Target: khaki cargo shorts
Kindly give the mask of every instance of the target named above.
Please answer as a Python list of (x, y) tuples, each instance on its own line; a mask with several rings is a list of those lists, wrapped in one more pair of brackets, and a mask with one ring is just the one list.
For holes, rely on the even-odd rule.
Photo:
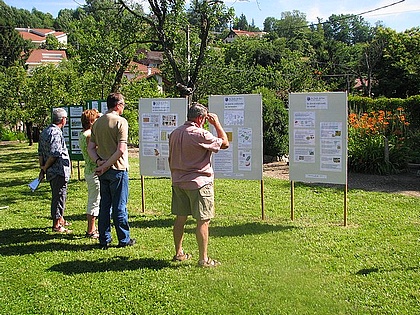
[(214, 188), (212, 183), (211, 183), (204, 186), (199, 189), (193, 190), (186, 190), (172, 185), (172, 204), (171, 208), (172, 214), (180, 216), (186, 216), (190, 215), (197, 220), (208, 220), (214, 217), (215, 213), (214, 204)]

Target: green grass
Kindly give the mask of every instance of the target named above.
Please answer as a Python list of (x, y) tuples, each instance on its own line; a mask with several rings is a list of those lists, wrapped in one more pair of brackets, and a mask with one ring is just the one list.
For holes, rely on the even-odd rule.
[[(137, 159), (131, 159), (129, 211), (132, 235), (139, 242), (133, 247), (104, 251), (96, 248), (96, 241), (84, 238), (86, 223), (85, 218), (86, 182), (77, 180), (77, 167), (69, 186), (66, 219), (73, 222), (74, 235), (58, 235), (51, 232), (49, 215), (50, 189), (46, 182), (33, 194), (26, 185), (38, 175), (36, 146), (30, 147), (25, 143), (12, 142), (0, 145), (0, 207), (9, 206), (0, 210), (0, 314), (320, 314), (418, 314), (420, 307), (419, 199), (395, 194), (366, 192), (361, 190), (349, 190), (348, 226), (343, 228), (343, 191), (336, 188), (297, 184), (295, 188), (295, 220), (290, 222), (290, 186), (288, 181), (264, 178), (265, 220), (261, 220), (260, 181), (216, 180), (216, 218), (211, 222), (209, 251), (210, 256), (221, 261), (223, 266), (211, 270), (198, 268), (194, 259), (185, 263), (173, 263), (172, 218), (170, 214), (170, 180), (166, 178), (145, 178), (146, 212), (142, 213), (141, 184)], [(198, 253), (194, 232), (195, 222), (190, 219), (187, 224), (184, 247), (196, 257)]]

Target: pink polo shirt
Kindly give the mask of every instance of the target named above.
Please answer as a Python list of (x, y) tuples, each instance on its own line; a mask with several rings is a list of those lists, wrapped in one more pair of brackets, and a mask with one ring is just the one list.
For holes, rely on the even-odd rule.
[(169, 165), (171, 170), (172, 184), (183, 189), (189, 190), (198, 189), (209, 183), (212, 183), (214, 179), (214, 172), (211, 163), (211, 156), (213, 152), (218, 152), (222, 144), (222, 139), (215, 136), (208, 131), (199, 127), (195, 122), (187, 121), (181, 126), (174, 130), (169, 137)]

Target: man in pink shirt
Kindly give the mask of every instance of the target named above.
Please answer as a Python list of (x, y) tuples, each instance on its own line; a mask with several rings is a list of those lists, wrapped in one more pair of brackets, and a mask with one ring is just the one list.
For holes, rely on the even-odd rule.
[[(217, 261), (209, 258), (207, 254), (209, 221), (214, 217), (214, 191), (213, 187), (214, 173), (211, 163), (211, 155), (229, 147), (229, 142), (227, 136), (220, 123), (216, 114), (208, 112), (206, 107), (195, 102), (188, 110), (188, 120), (169, 135), (169, 165), (171, 170), (172, 184), (172, 214), (176, 215), (173, 231), (175, 250), (173, 261), (181, 261), (192, 258), (190, 254), (184, 253), (182, 246), (185, 224), (189, 214), (197, 220), (196, 237), (199, 249), (199, 265), (205, 267), (214, 267), (221, 264)], [(206, 120), (216, 129), (217, 137), (202, 128)]]

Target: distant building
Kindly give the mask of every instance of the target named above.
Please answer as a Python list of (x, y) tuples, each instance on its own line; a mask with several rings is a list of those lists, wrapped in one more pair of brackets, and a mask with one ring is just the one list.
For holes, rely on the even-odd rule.
[(143, 64), (136, 62), (131, 62), (127, 69), (125, 70), (124, 75), (129, 81), (146, 79), (153, 78), (157, 81), (158, 87), (160, 92), (163, 92), (163, 79), (161, 73), (161, 72), (158, 68), (154, 67), (147, 66)]
[(256, 37), (260, 38), (266, 34), (268, 33), (264, 32), (256, 32), (246, 31), (231, 29), (229, 33), (225, 39), (224, 40), (225, 43), (229, 43), (234, 41), (237, 37)]
[(145, 56), (138, 61), (138, 62), (142, 64), (150, 67), (159, 68), (159, 67), (163, 62), (163, 52), (159, 51), (154, 51), (143, 49), (137, 52), (143, 56)]
[(36, 67), (43, 64), (52, 64), (57, 65), (62, 61), (67, 59), (67, 56), (65, 51), (61, 50), (52, 50), (38, 49), (34, 49), (30, 54), (25, 64), (26, 64), (28, 68), (28, 72), (30, 72)]
[(27, 28), (16, 28), (16, 29), (22, 37), (22, 38), (26, 40), (30, 40), (37, 47), (38, 47), (46, 42), (46, 39), (48, 35), (52, 35), (52, 36), (56, 37), (59, 42), (64, 45), (67, 45), (67, 34), (63, 32), (59, 32), (49, 29)]

